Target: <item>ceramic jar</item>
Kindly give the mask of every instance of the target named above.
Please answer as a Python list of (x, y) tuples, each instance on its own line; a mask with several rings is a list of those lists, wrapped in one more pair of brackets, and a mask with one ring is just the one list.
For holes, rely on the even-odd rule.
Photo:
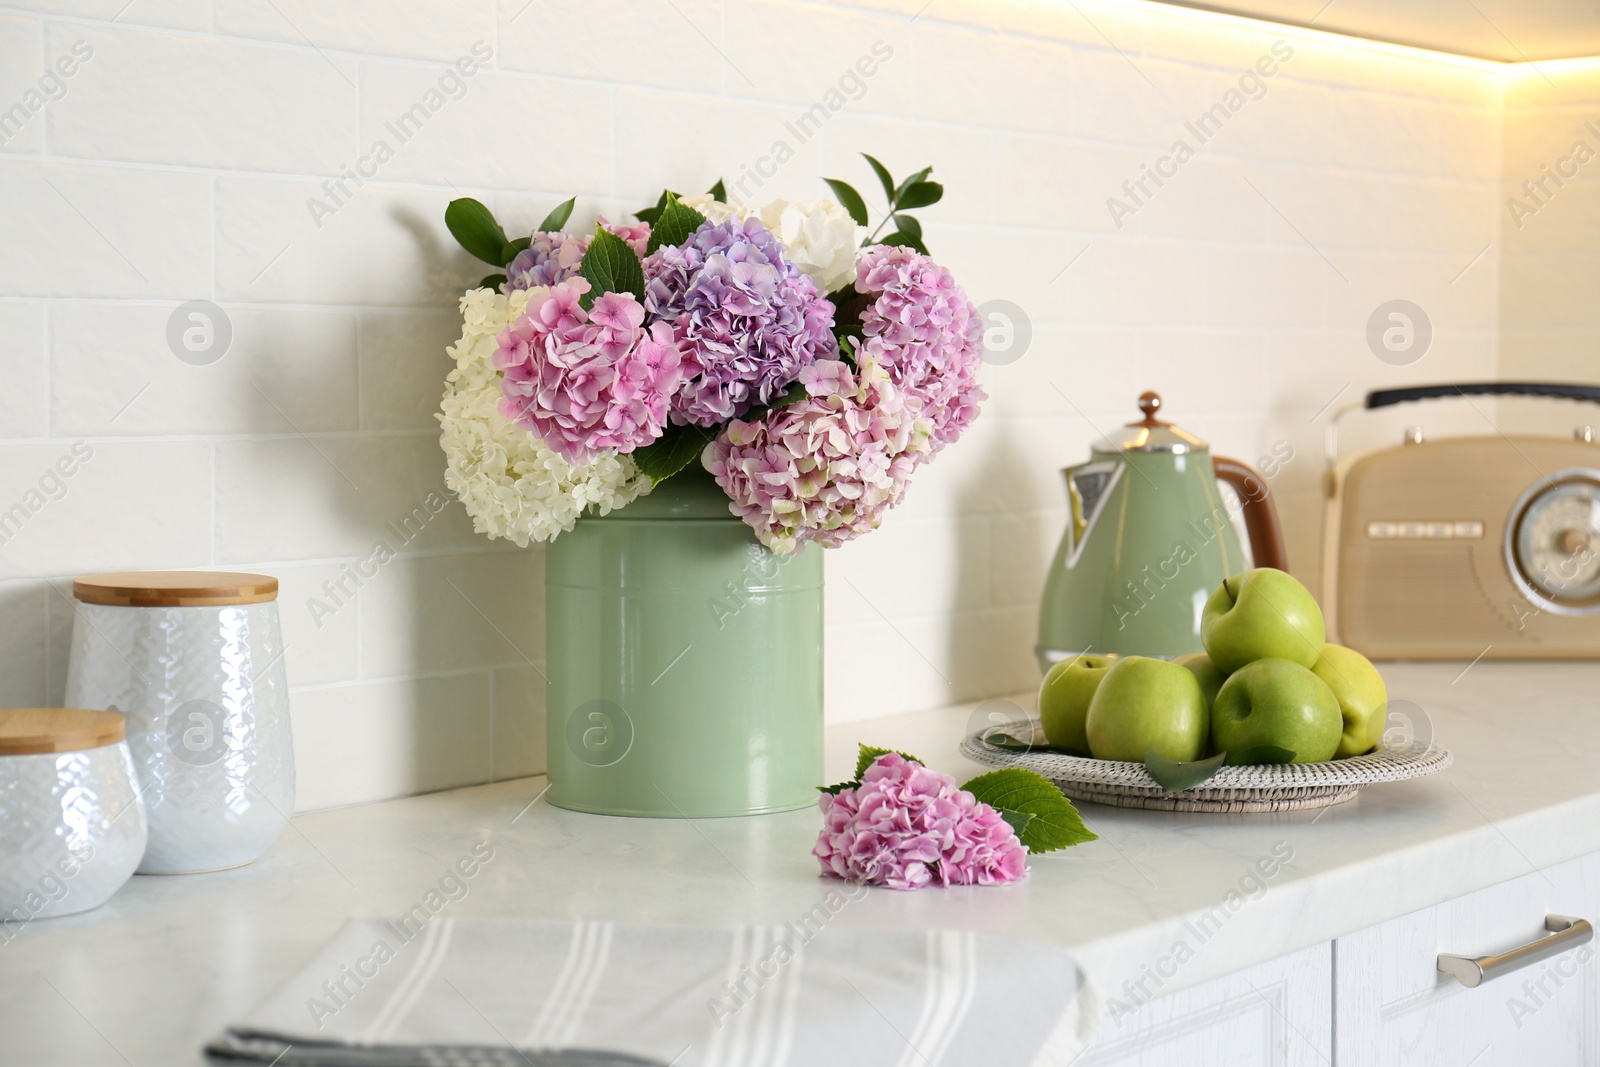
[(147, 845), (146, 815), (137, 788), (122, 715), (79, 709), (0, 709), (0, 946), (14, 939), (29, 920), (76, 914), (102, 905), (134, 872)]
[(294, 806), (294, 774), (284, 650), (276, 604), (277, 580), (267, 576), (222, 572), (145, 572), (88, 576), (75, 581), (76, 610), (66, 690), (67, 704), (120, 711), (127, 717), (127, 734), (149, 817), (149, 841), (139, 873), (174, 874), (224, 869), (249, 863), (262, 854), (285, 828)]

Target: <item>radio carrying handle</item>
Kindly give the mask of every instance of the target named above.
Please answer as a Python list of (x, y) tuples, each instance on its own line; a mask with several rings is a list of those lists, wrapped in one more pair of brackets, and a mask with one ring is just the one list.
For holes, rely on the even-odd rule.
[(1518, 396), (1568, 400), (1600, 404), (1600, 386), (1547, 382), (1472, 382), (1401, 387), (1369, 392), (1363, 402), (1347, 405), (1339, 410), (1330, 421), (1326, 434), (1327, 463), (1324, 484), (1325, 495), (1331, 499), (1336, 491), (1336, 476), (1338, 457), (1338, 424), (1345, 416), (1355, 410), (1370, 410), (1433, 399), (1478, 396)]

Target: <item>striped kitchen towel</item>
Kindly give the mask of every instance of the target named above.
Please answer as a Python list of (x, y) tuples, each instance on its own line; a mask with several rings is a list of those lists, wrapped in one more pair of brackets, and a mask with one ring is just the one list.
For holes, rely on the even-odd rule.
[(622, 1067), (930, 1067), (983, 1064), (1065, 1066), (1080, 1052), (1089, 1028), (1079, 971), (1067, 954), (1046, 944), (956, 931), (870, 931), (830, 928), (808, 923), (735, 928), (605, 922), (471, 921), (436, 919), (419, 929), (376, 920), (350, 920), (316, 956), (248, 1018), (230, 1028), (206, 1050), (214, 1057), (295, 1067), (324, 1064), (357, 1067)]

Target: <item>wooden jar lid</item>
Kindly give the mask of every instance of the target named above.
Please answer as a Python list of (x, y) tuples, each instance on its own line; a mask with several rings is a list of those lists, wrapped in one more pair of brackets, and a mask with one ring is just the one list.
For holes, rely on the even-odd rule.
[(279, 581), (274, 577), (249, 573), (218, 571), (150, 571), (91, 575), (74, 579), (73, 590), (76, 599), (86, 603), (121, 606), (161, 607), (182, 606), (217, 606), (259, 603), (276, 600)]
[(125, 716), (115, 712), (67, 708), (0, 708), (0, 756), (76, 751), (112, 745), (125, 739)]

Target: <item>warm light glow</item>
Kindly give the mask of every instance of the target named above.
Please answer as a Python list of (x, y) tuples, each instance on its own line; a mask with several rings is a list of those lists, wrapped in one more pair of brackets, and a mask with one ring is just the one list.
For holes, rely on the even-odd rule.
[(1209, 23), (1247, 27), (1257, 31), (1265, 27), (1327, 45), (1341, 45), (1361, 51), (1375, 51), (1410, 59), (1440, 62), (1489, 74), (1517, 74), (1558, 64), (1600, 64), (1600, 57), (1520, 62), (1510, 63), (1440, 51), (1423, 47), (1376, 40), (1310, 27), (1281, 23), (1250, 16), (1185, 7), (1159, 0), (1125, 0), (1150, 11)]

